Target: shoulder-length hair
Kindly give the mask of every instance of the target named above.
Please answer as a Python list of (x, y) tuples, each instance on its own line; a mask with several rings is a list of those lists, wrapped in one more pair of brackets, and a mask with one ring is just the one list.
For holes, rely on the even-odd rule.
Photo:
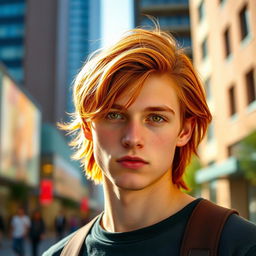
[(151, 73), (163, 73), (168, 74), (173, 78), (176, 83), (176, 91), (179, 99), (181, 110), (181, 122), (188, 118), (193, 118), (193, 130), (192, 135), (189, 141), (185, 146), (176, 148), (175, 154), (172, 167), (172, 181), (180, 188), (188, 189), (183, 179), (185, 168), (191, 158), (192, 154), (197, 154), (197, 147), (205, 135), (208, 125), (212, 118), (206, 102), (205, 94), (198, 76), (189, 59), (170, 34), (164, 32), (157, 28), (152, 31), (141, 29), (136, 29), (132, 30), (115, 44), (107, 49), (103, 50), (86, 62), (77, 76), (74, 82), (73, 98), (75, 107), (75, 111), (72, 116), (72, 122), (65, 124), (61, 124), (60, 127), (75, 135), (70, 145), (75, 148), (74, 159), (80, 159), (86, 173), (87, 177), (98, 183), (102, 181), (102, 171), (95, 160), (93, 152), (93, 142), (86, 139), (83, 133), (83, 126), (89, 128), (90, 121), (107, 113), (118, 97), (129, 90), (131, 97), (125, 106), (127, 107), (133, 103), (139, 94), (145, 80)]

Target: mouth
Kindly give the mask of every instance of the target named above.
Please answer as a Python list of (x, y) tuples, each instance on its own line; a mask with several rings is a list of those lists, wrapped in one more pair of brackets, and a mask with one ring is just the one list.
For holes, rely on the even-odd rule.
[(123, 157), (117, 160), (117, 162), (121, 164), (123, 167), (131, 169), (138, 169), (149, 163), (143, 159), (139, 157), (130, 156), (127, 156)]

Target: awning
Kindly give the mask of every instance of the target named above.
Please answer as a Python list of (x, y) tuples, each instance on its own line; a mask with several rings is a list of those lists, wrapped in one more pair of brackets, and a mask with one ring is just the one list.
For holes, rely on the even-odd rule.
[(228, 159), (221, 163), (217, 163), (212, 165), (205, 168), (200, 169), (196, 174), (196, 182), (200, 184), (206, 182), (222, 177), (228, 176), (234, 174), (239, 170), (238, 166), (238, 162), (237, 158), (233, 157), (228, 158)]

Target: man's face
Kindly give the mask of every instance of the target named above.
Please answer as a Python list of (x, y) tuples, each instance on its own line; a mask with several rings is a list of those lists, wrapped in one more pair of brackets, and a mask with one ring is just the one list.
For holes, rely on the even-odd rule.
[(23, 216), (24, 215), (24, 211), (23, 208), (18, 208), (17, 213), (19, 216)]
[(130, 190), (140, 190), (152, 185), (160, 180), (165, 179), (169, 182), (172, 182), (171, 175), (171, 170), (176, 146), (182, 146), (186, 144), (190, 137), (191, 129), (190, 124), (185, 122), (184, 127), (181, 127), (180, 112), (180, 108), (178, 98), (174, 88), (174, 82), (169, 76), (153, 74), (147, 78), (139, 95), (134, 102), (127, 110), (124, 106), (130, 97), (129, 92), (118, 98), (109, 112), (106, 116), (100, 119), (93, 121), (91, 125), (91, 134), (86, 136), (92, 136), (94, 151), (94, 156), (97, 163), (103, 171), (104, 179), (121, 189)]

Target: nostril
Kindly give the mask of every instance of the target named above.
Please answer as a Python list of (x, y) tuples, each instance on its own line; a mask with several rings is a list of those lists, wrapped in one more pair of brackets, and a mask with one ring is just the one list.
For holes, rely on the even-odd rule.
[(122, 140), (122, 145), (127, 148), (139, 148), (143, 147), (143, 145), (141, 141), (142, 140), (137, 139), (133, 138), (135, 139), (132, 139), (128, 137), (123, 137)]

